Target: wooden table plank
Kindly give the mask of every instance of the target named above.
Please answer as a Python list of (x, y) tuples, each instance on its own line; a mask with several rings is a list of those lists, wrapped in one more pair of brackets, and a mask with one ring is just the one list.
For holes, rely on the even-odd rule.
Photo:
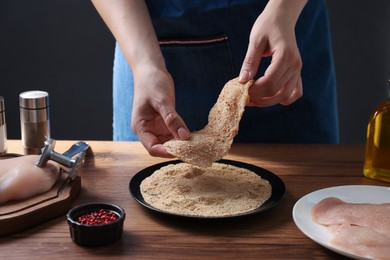
[[(310, 192), (332, 186), (358, 184), (388, 186), (386, 183), (365, 178), (362, 174), (364, 147), (360, 145), (243, 144), (234, 144), (226, 159), (242, 161), (262, 167), (280, 176), (287, 188), (285, 198), (275, 207), (268, 211), (253, 216), (229, 220), (209, 221), (167, 217), (149, 211), (140, 206), (130, 195), (128, 185), (132, 176), (146, 167), (168, 159), (150, 157), (139, 142), (117, 142), (89, 141), (95, 157), (89, 158), (81, 171), (82, 186), (81, 193), (73, 205), (100, 201), (118, 204), (125, 209), (127, 216), (125, 223), (123, 237), (117, 242), (108, 246), (93, 248), (79, 247), (71, 241), (65, 216), (59, 217), (29, 230), (9, 236), (0, 238), (0, 247), (1, 257), (5, 259), (25, 258), (34, 259), (51, 256), (64, 258), (81, 259), (88, 257), (105, 258), (111, 256), (119, 258), (142, 259), (277, 259), (285, 258), (292, 259), (343, 259), (343, 257), (317, 244), (305, 236), (295, 225), (292, 218), (292, 208), (298, 199)], [(64, 151), (74, 142), (70, 141), (57, 141), (56, 152)], [(22, 151), (19, 141), (9, 141), (9, 152), (18, 152)]]

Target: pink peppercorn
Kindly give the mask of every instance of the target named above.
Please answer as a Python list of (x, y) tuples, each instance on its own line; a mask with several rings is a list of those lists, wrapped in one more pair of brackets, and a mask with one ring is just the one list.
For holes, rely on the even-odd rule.
[(111, 223), (119, 218), (117, 214), (111, 211), (100, 209), (100, 210), (87, 213), (84, 214), (79, 217), (78, 217), (77, 221), (82, 224), (93, 225), (99, 225)]

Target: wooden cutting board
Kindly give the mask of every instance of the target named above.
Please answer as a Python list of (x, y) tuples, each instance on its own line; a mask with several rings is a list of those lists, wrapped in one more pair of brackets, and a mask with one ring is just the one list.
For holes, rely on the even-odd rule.
[[(78, 195), (81, 189), (81, 178), (78, 176), (75, 180), (71, 181), (68, 179), (66, 174), (60, 174), (60, 176), (56, 183), (53, 185), (52, 189), (45, 193), (23, 200), (15, 201), (11, 201), (0, 205), (0, 236), (4, 236), (19, 232), (38, 225), (61, 215), (65, 215), (69, 210), (73, 202)], [(21, 155), (12, 154), (8, 154), (7, 157), (1, 157), (0, 159), (4, 159)]]

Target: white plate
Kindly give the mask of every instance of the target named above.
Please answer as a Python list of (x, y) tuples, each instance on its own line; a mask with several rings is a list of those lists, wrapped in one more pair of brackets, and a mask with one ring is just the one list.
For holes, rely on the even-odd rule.
[(314, 222), (311, 217), (311, 209), (320, 201), (328, 197), (336, 197), (346, 202), (355, 203), (390, 203), (390, 187), (362, 185), (349, 185), (347, 186), (339, 186), (327, 188), (315, 191), (306, 195), (297, 201), (294, 206), (292, 212), (294, 221), (298, 228), (307, 236), (314, 241), (323, 246), (342, 255), (357, 259), (366, 259), (359, 256), (342, 251), (333, 247), (330, 243), (331, 235), (325, 227)]

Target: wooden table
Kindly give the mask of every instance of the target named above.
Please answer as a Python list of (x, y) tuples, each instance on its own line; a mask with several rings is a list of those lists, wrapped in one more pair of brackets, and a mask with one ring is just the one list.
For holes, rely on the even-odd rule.
[[(108, 246), (91, 248), (81, 247), (73, 243), (70, 237), (66, 217), (62, 216), (28, 230), (0, 238), (0, 259), (17, 259), (22, 258), (35, 259), (52, 258), (75, 259), (104, 258), (109, 257), (133, 259), (343, 259), (343, 257), (319, 245), (308, 238), (297, 228), (292, 219), (292, 210), (296, 200), (313, 191), (332, 186), (358, 184), (388, 186), (388, 183), (373, 180), (363, 177), (362, 172), (364, 153), (364, 145), (242, 144), (234, 144), (226, 159), (236, 160), (256, 165), (271, 171), (281, 177), (287, 189), (284, 199), (275, 207), (265, 212), (248, 217), (219, 221), (205, 221), (163, 216), (143, 208), (130, 195), (128, 185), (132, 176), (146, 167), (167, 160), (150, 156), (139, 142), (119, 142), (89, 141), (95, 156), (88, 159), (81, 171), (82, 190), (73, 205), (101, 201), (115, 203), (125, 209), (127, 216), (125, 223), (123, 237), (117, 242)], [(12, 140), (8, 142), (9, 152), (21, 153), (22, 149), (20, 141)], [(57, 141), (56, 151), (63, 152), (72, 145), (72, 141)]]

